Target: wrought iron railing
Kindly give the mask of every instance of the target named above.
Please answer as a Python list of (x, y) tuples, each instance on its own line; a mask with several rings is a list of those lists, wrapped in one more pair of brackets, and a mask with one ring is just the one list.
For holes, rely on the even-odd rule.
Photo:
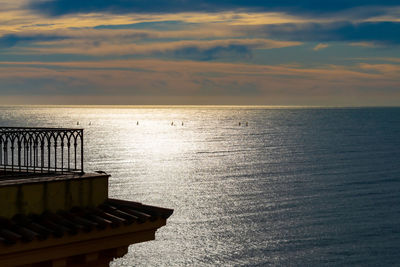
[(84, 169), (83, 136), (83, 129), (47, 128), (4, 127), (0, 127), (0, 175), (7, 175), (24, 172), (29, 173), (56, 173), (79, 172), (83, 173)]

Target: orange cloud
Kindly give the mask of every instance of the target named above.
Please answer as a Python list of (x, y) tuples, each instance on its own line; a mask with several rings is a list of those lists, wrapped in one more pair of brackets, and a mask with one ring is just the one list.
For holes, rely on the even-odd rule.
[(320, 43), (313, 48), (314, 51), (318, 51), (326, 48), (329, 46), (328, 44)]
[[(398, 65), (363, 65), (350, 67), (338, 66), (326, 66), (322, 68), (298, 68), (294, 66), (263, 66), (259, 65), (181, 61), (143, 60), (121, 60), (119, 61), (43, 63), (39, 62), (25, 63), (1, 63), (0, 79), (3, 85), (15, 81), (47, 79), (51, 76), (54, 81), (46, 92), (45, 96), (64, 95), (69, 98), (70, 92), (79, 88), (84, 88), (76, 97), (88, 100), (87, 104), (102, 104), (104, 99), (110, 99), (109, 104), (180, 104), (240, 104), (249, 104), (344, 105), (389, 104), (400, 100), (400, 92), (395, 89), (400, 87), (400, 70)], [(149, 101), (152, 97), (154, 102), (140, 102)], [(380, 72), (368, 71), (380, 69)], [(32, 92), (40, 89), (32, 88)], [(89, 95), (93, 96), (89, 102)]]
[(302, 45), (302, 42), (283, 41), (279, 41), (264, 39), (235, 39), (213, 40), (189, 40), (166, 42), (140, 43), (122, 43), (117, 40), (98, 42), (77, 39), (79, 40), (64, 40), (60, 41), (46, 42), (48, 46), (36, 48), (26, 48), (25, 51), (29, 51), (37, 53), (70, 54), (106, 55), (143, 55), (155, 53), (162, 53), (174, 51), (187, 48), (194, 48), (201, 52), (202, 51), (214, 48), (228, 49), (229, 47), (236, 46), (242, 46), (251, 49), (270, 49)]

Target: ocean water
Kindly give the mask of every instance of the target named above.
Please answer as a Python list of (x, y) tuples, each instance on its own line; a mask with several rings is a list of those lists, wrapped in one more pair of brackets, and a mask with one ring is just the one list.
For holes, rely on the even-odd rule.
[(83, 127), (85, 131), (85, 169), (89, 171), (102, 170), (110, 173), (110, 196), (175, 209), (166, 226), (157, 232), (155, 241), (132, 245), (127, 255), (112, 262), (111, 266), (375, 266), (400, 266), (400, 108), (355, 108), (351, 109), (333, 108), (296, 109), (237, 107), (153, 107), (149, 108), (19, 107), (2, 106), (0, 110), (0, 126)]

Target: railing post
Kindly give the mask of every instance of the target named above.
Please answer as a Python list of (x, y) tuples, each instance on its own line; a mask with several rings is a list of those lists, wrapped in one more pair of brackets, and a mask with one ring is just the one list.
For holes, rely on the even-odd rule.
[(55, 139), (54, 144), (54, 163), (55, 161), (54, 168), (55, 172), (57, 172), (57, 139)]
[(48, 141), (47, 147), (48, 149), (48, 172), (50, 172), (51, 163), (50, 159), (51, 161), (51, 141), (50, 136), (47, 141)]
[[(3, 147), (2, 140), (3, 139), (0, 139), (0, 166), (3, 165), (3, 152), (2, 145)], [(0, 136), (1, 138), (3, 137), (1, 136)]]
[(17, 141), (18, 157), (18, 163), (19, 171), (21, 171), (21, 149), (22, 151), (21, 144), (21, 140), (19, 140)]
[(40, 163), (41, 167), (41, 173), (43, 173), (44, 165), (44, 139), (42, 139), (41, 142), (41, 165)]
[(34, 174), (36, 172), (36, 168), (38, 161), (38, 143), (37, 139), (35, 139), (33, 145), (33, 170)]
[(3, 150), (4, 152), (4, 172), (6, 175), (7, 170), (8, 160), (8, 152), (7, 154), (8, 146), (7, 139), (5, 139), (6, 141), (4, 144)]
[(83, 128), (81, 131), (81, 172), (83, 175), (84, 171), (84, 147), (83, 132)]
[(11, 166), (12, 164), (11, 168), (12, 172), (14, 171), (14, 140), (11, 140), (12, 144), (11, 142)]
[(25, 142), (26, 140), (25, 145), (25, 149), (24, 158), (25, 156), (24, 162), (26, 162), (25, 168), (26, 166), (26, 172), (29, 172), (29, 151), (30, 153), (29, 147), (29, 143), (26, 139)]
[(77, 141), (75, 137), (74, 139), (74, 169), (76, 172), (77, 168)]
[(61, 173), (65, 172), (64, 171), (64, 138), (62, 138), (61, 145)]
[(68, 159), (68, 171), (69, 171), (71, 170), (70, 165), (70, 159), (71, 161), (70, 154), (70, 149), (71, 145), (70, 140), (69, 138), (71, 137), (68, 137), (68, 141), (67, 146), (68, 150), (68, 154), (67, 159), (68, 157), (67, 161)]

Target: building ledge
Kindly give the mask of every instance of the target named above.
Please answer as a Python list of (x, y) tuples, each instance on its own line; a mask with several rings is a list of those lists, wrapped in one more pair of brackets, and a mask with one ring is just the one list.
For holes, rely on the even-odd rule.
[(48, 212), (38, 215), (15, 215), (12, 219), (0, 218), (0, 266), (14, 266), (30, 264), (53, 265), (58, 261), (64, 262), (66, 266), (79, 266), (91, 258), (100, 266), (102, 262), (106, 264), (115, 257), (120, 257), (125, 254), (129, 245), (135, 243), (153, 240), (157, 229), (165, 225), (167, 220), (172, 214), (174, 210), (146, 205), (140, 203), (113, 199), (109, 199), (96, 208), (81, 208), (75, 207), (68, 211)]
[(64, 181), (73, 179), (76, 180), (81, 180), (94, 178), (101, 177), (107, 177), (111, 176), (103, 172), (86, 173), (76, 172), (54, 173), (45, 173), (35, 172), (37, 173), (30, 172), (26, 173), (17, 171), (13, 172), (7, 172), (7, 176), (0, 170), (0, 187), (3, 186), (23, 184), (30, 184), (47, 182), (58, 181)]

